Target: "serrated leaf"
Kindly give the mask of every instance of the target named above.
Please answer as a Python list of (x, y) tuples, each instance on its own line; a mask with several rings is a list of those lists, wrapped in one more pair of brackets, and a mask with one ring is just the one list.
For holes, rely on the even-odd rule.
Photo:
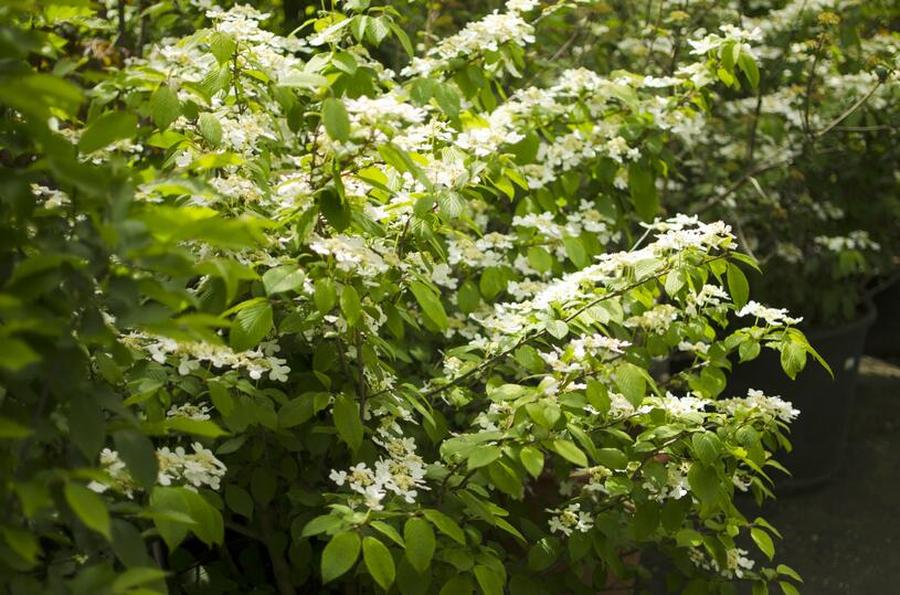
[(164, 130), (181, 115), (181, 105), (177, 95), (173, 90), (166, 85), (162, 85), (155, 90), (150, 99), (150, 109), (152, 118), (155, 124), (160, 130)]
[(273, 311), (271, 306), (268, 302), (261, 300), (253, 303), (246, 307), (239, 310), (233, 320), (230, 330), (229, 340), (232, 348), (236, 351), (245, 351), (253, 348), (266, 336), (273, 327)]
[(263, 275), (262, 280), (267, 295), (272, 295), (285, 292), (297, 290), (302, 286), (305, 275), (303, 271), (296, 265), (284, 265), (267, 270)]
[(718, 459), (721, 451), (721, 442), (715, 435), (709, 432), (697, 432), (692, 437), (692, 446), (695, 454), (699, 460), (705, 464), (710, 465)]
[(221, 124), (216, 116), (211, 113), (202, 113), (198, 118), (198, 128), (200, 133), (210, 146), (217, 147), (222, 141), (223, 132)]

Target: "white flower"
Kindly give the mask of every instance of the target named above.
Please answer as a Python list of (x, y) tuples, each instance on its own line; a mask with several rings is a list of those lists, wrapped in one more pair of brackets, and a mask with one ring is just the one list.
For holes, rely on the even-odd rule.
[(758, 319), (763, 319), (769, 326), (790, 326), (798, 324), (804, 319), (801, 317), (790, 317), (787, 310), (783, 308), (780, 309), (767, 307), (755, 301), (751, 300), (735, 314), (739, 317), (752, 316)]
[(747, 397), (741, 398), (722, 399), (715, 402), (716, 407), (732, 416), (739, 414), (760, 416), (767, 420), (777, 419), (790, 424), (801, 412), (792, 406), (791, 402), (785, 401), (779, 396), (766, 396), (762, 391), (750, 388)]
[(593, 520), (589, 514), (580, 510), (580, 503), (571, 503), (564, 509), (549, 509), (546, 511), (553, 514), (549, 521), (549, 525), (550, 531), (554, 533), (559, 532), (569, 537), (575, 531), (585, 533), (589, 531), (593, 526)]
[(210, 419), (209, 411), (210, 407), (204, 404), (199, 405), (195, 405), (188, 403), (178, 406), (172, 405), (166, 414), (167, 418), (173, 418), (177, 417), (200, 421)]

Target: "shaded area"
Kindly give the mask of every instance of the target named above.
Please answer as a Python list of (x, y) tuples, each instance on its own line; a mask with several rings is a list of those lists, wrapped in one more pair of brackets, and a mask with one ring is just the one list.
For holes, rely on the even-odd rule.
[(797, 570), (806, 580), (802, 592), (817, 595), (843, 594), (878, 595), (900, 592), (896, 577), (900, 571), (900, 367), (866, 357), (861, 367), (856, 402), (853, 407), (848, 445), (842, 465), (830, 483), (815, 491), (787, 496), (766, 504), (762, 514), (780, 530), (785, 538), (778, 546), (779, 559)]

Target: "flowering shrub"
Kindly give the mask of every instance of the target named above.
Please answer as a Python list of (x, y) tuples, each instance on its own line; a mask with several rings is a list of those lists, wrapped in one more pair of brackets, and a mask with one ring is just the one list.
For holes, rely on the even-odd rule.
[[(759, 259), (763, 272), (760, 295), (802, 313), (810, 324), (829, 324), (856, 319), (864, 307), (867, 283), (876, 275), (897, 274), (897, 233), (883, 222), (898, 220), (900, 210), (895, 172), (898, 159), (896, 116), (889, 107), (898, 101), (897, 64), (900, 39), (890, 26), (897, 10), (880, 1), (832, 0), (761, 1), (749, 3), (752, 11), (742, 21), (750, 47), (742, 46), (742, 55), (753, 55), (760, 63), (757, 86), (739, 89), (728, 72), (717, 73), (722, 83), (732, 88), (703, 115), (702, 134), (690, 139), (679, 138), (671, 149), (680, 155), (681, 168), (666, 180), (663, 191), (671, 208), (729, 221), (734, 225), (745, 249)], [(614, 5), (627, 15), (619, 28), (605, 27), (603, 43), (593, 51), (624, 66), (644, 61), (650, 74), (662, 75), (683, 67), (699, 53), (723, 51), (705, 39), (695, 40), (692, 31), (701, 26), (711, 30), (736, 18), (738, 2), (711, 3), (710, 11), (685, 11), (673, 3), (647, 15), (640, 4), (621, 2)]]
[[(354, 1), (319, 16), (297, 36), (279, 36), (265, 29), (266, 15), (248, 6), (208, 7), (185, 20), (205, 24), (184, 37), (160, 39), (123, 60), (123, 52), (77, 59), (63, 35), (104, 35), (110, 27), (92, 8), (48, 5), (41, 11), (7, 14), (0, 100), (4, 106), (2, 294), (0, 430), (6, 511), (0, 530), (0, 569), (13, 592), (318, 592), (349, 589), (411, 593), (592, 592), (645, 573), (630, 553), (654, 549), (670, 561), (669, 587), (698, 594), (727, 588), (732, 579), (795, 593), (795, 572), (773, 561), (777, 531), (763, 519), (746, 519), (733, 505), (736, 491), (771, 497), (775, 451), (788, 446), (787, 427), (799, 413), (777, 395), (723, 393), (731, 365), (773, 348), (792, 377), (815, 355), (787, 311), (750, 301), (745, 269), (754, 267), (727, 224), (684, 215), (662, 217), (657, 181), (673, 175), (682, 162), (667, 147), (697, 138), (717, 79), (756, 86), (755, 34), (733, 26), (696, 36), (690, 62), (666, 75), (573, 68), (553, 73), (532, 47), (544, 24), (567, 18), (571, 7), (512, 0), (393, 69), (377, 58), (382, 43), (414, 50), (395, 8)], [(669, 357), (688, 353), (688, 366), (670, 369)]]

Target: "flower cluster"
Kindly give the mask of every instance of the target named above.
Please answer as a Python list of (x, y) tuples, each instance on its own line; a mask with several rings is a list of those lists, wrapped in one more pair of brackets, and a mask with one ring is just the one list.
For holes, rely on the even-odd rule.
[(412, 438), (389, 438), (380, 442), (389, 456), (377, 460), (373, 469), (361, 462), (346, 470), (332, 470), (329, 476), (332, 481), (339, 486), (346, 485), (359, 496), (358, 501), (369, 510), (382, 510), (384, 506), (383, 500), (391, 493), (400, 497), (408, 504), (415, 503), (420, 490), (430, 490), (425, 481), (425, 467), (422, 458), (417, 455), (415, 443)]
[[(198, 442), (194, 442), (191, 446), (194, 452), (188, 452), (180, 445), (173, 450), (168, 447), (157, 448), (156, 455), (159, 466), (157, 484), (162, 486), (181, 485), (194, 489), (204, 487), (216, 490), (220, 489), (222, 479), (227, 471), (227, 467), (208, 449)], [(102, 481), (92, 481), (87, 487), (99, 493), (103, 493), (109, 489), (132, 499), (137, 485), (117, 451), (106, 448), (100, 453), (100, 464), (106, 476)]]

